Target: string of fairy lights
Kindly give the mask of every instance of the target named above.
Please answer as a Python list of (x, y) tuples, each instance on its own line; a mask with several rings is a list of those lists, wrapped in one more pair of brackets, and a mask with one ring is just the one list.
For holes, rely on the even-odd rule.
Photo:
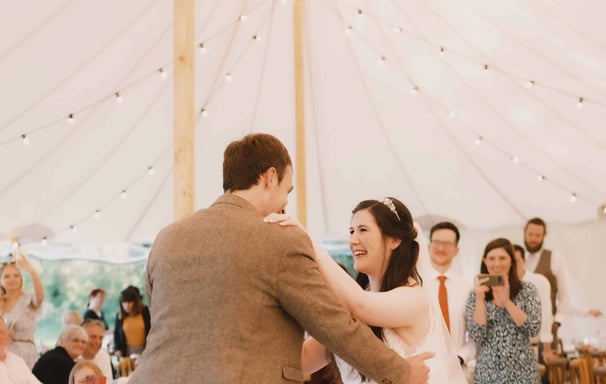
[[(268, 0), (257, 4), (196, 43), (200, 56), (207, 56), (219, 51), (214, 49), (215, 39), (253, 19), (260, 20), (248, 43), (238, 52), (233, 51), (234, 39), (230, 40), (227, 51), (232, 54), (228, 63), (228, 55), (223, 55), (219, 72), (215, 77), (198, 111), (198, 119), (208, 117), (212, 109), (212, 103), (218, 101), (221, 88), (238, 80), (238, 69), (243, 65), (245, 57), (256, 47), (268, 48), (265, 37), (270, 37), (269, 29), (275, 12), (273, 7), (262, 13), (265, 5), (288, 4), (287, 0)], [(487, 72), (492, 71), (507, 78), (529, 91), (539, 87), (569, 98), (579, 110), (590, 104), (597, 107), (606, 107), (606, 102), (557, 87), (530, 77), (517, 74), (491, 63), (474, 60), (459, 52), (446, 46), (433, 43), (416, 31), (394, 24), (375, 15), (370, 8), (366, 9), (358, 8), (344, 2), (346, 6), (352, 7), (352, 16), (359, 18), (369, 17), (376, 23), (391, 31), (395, 35), (406, 35), (421, 41), (434, 49), (437, 55), (447, 58), (450, 54), (477, 66), (478, 70)], [(123, 103), (129, 92), (150, 81), (165, 80), (170, 79), (172, 70), (172, 60), (124, 86), (101, 96), (77, 108), (36, 127), (21, 131), (0, 141), (0, 147), (21, 144), (28, 147), (36, 138), (36, 134), (64, 124), (77, 124), (80, 117), (101, 105), (108, 102)], [(379, 52), (353, 22), (347, 22), (348, 17), (342, 17), (344, 37), (348, 39), (356, 38), (365, 42), (369, 49), (377, 54), (377, 65), (381, 67), (390, 67), (409, 84), (409, 88), (401, 91), (407, 93), (412, 97), (421, 96), (438, 122), (444, 124), (438, 116), (440, 110), (450, 118), (456, 117), (456, 111), (446, 108), (434, 97), (414, 82), (402, 66), (394, 65), (399, 61), (385, 52)], [(606, 204), (601, 204), (590, 197), (577, 193), (540, 170), (533, 167), (513, 151), (505, 148), (471, 127), (466, 127), (475, 145), (483, 145), (511, 160), (512, 164), (520, 167), (535, 175), (537, 182), (546, 182), (563, 191), (568, 191), (570, 203), (582, 200), (601, 207), (606, 215)], [(108, 206), (117, 200), (126, 200), (130, 189), (145, 178), (154, 175), (156, 164), (165, 158), (170, 151), (168, 146), (150, 162), (149, 166), (133, 177), (132, 181), (99, 204), (93, 212), (84, 213), (63, 227), (52, 232), (57, 233), (68, 231), (77, 232), (79, 227), (87, 220), (99, 219)], [(43, 242), (49, 241), (44, 237)]]
[[(537, 176), (536, 177), (537, 182), (549, 182), (561, 190), (570, 190), (563, 185), (523, 162), (518, 155), (511, 153), (495, 143), (475, 131), (473, 134), (473, 140), (476, 145), (487, 144), (496, 151), (510, 159), (514, 165), (521, 165)], [(357, 35), (361, 41), (366, 42), (368, 47), (375, 52), (377, 59), (377, 66), (382, 67), (389, 64), (387, 57), (385, 53), (381, 53), (375, 48), (361, 35)], [(580, 195), (575, 192), (569, 192), (569, 199), (571, 203), (576, 203), (580, 198), (597, 206), (599, 203), (589, 197)], [(405, 79), (410, 85), (409, 91), (411, 96), (415, 96), (423, 91), (411, 80), (409, 75), (405, 75)], [(457, 115), (454, 110), (443, 108), (441, 105), (438, 109), (432, 108), (436, 120), (441, 121), (435, 115), (438, 110), (442, 110), (449, 118), (453, 118)], [(344, 35), (350, 39), (357, 30), (352, 23), (344, 25)], [(477, 67), (485, 72), (491, 69), (499, 71), (507, 76), (510, 73), (497, 67), (491, 66), (487, 64), (481, 65), (478, 63)], [(440, 57), (445, 58), (447, 49), (443, 46), (435, 46), (424, 41), (434, 47)], [(357, 8), (352, 11), (353, 17), (362, 18), (367, 16), (367, 13), (361, 9)], [(554, 87), (546, 86), (546, 88), (568, 96), (573, 95), (573, 93), (560, 90)], [(399, 34), (406, 30), (403, 27), (391, 25), (391, 29), (395, 34)], [(587, 99), (580, 97), (577, 101), (576, 108), (580, 110)], [(423, 93), (423, 97), (431, 101), (435, 104), (439, 104), (429, 93)], [(531, 80), (526, 82), (526, 88), (529, 89), (539, 84)], [(598, 100), (591, 100), (598, 105), (606, 105)], [(469, 61), (472, 60), (462, 55), (457, 55)], [(601, 207), (606, 214), (606, 205)], [(408, 33), (413, 36), (419, 36), (412, 32)], [(473, 131), (471, 127), (465, 126), (468, 130)], [(395, 68), (396, 72), (401, 73), (398, 70), (402, 68)], [(518, 81), (522, 77), (517, 77)]]
[[(144, 75), (138, 79), (79, 108), (68, 113), (66, 118), (56, 118), (49, 122), (23, 132), (16, 136), (10, 137), (0, 142), (0, 146), (12, 144), (19, 141), (26, 147), (30, 145), (35, 134), (42, 131), (66, 122), (71, 125), (77, 123), (76, 116), (82, 116), (106, 102), (113, 102), (121, 104), (125, 101), (125, 96), (136, 87), (140, 86), (153, 79), (158, 77), (163, 80), (170, 79), (172, 61), (162, 65), (158, 69)], [(109, 197), (92, 212), (82, 214), (79, 218), (72, 220), (70, 224), (60, 228), (56, 228), (52, 232), (56, 234), (68, 231), (77, 233), (82, 224), (88, 220), (100, 218), (104, 210), (115, 201), (127, 199), (129, 190), (146, 176), (152, 176), (156, 173), (154, 166), (150, 165), (145, 172), (135, 176), (134, 180), (119, 192)], [(251, 16), (260, 9), (263, 4), (271, 2), (269, 0), (259, 4), (237, 17), (235, 21), (229, 23), (224, 27), (205, 38), (198, 44), (201, 55), (207, 55), (207, 46), (212, 46), (213, 40), (229, 30), (234, 25), (247, 22)], [(225, 76), (225, 82), (219, 83), (217, 87), (213, 88), (213, 93), (231, 81), (231, 73), (235, 71), (240, 64), (246, 52), (242, 52), (231, 66), (232, 70), (227, 72)], [(247, 45), (248, 49), (253, 45), (262, 41), (262, 34), (258, 32), (251, 36), (251, 44)], [(259, 29), (266, 28), (269, 13), (267, 13), (263, 22)], [(208, 113), (201, 108), (197, 117), (207, 117)], [(170, 147), (163, 151), (160, 157), (166, 156), (170, 151)], [(43, 237), (40, 241), (45, 245), (48, 241), (48, 237)], [(272, 4), (286, 4), (286, 0), (280, 0)], [(46, 214), (47, 218), (58, 207), (56, 207)], [(211, 92), (209, 100), (215, 98)], [(78, 184), (80, 186), (85, 185), (86, 181)], [(79, 188), (69, 193), (73, 195)], [(173, 171), (171, 166), (167, 175)], [(156, 163), (159, 158), (150, 163)]]

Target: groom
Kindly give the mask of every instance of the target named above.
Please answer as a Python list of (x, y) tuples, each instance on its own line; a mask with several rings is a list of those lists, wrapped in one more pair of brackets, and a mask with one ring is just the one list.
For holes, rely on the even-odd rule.
[(431, 353), (422, 354), (406, 361), (385, 346), (365, 325), (354, 319), (343, 308), (326, 285), (313, 259), (313, 249), (309, 238), (298, 228), (267, 225), (262, 219), (272, 212), (283, 212), (287, 204), (288, 195), (293, 189), (293, 172), (291, 160), (286, 148), (277, 138), (267, 134), (252, 134), (230, 144), (224, 152), (223, 183), (225, 194), (219, 197), (213, 205), (167, 227), (158, 234), (147, 262), (146, 286), (151, 313), (151, 328), (145, 349), (129, 384), (178, 382), (183, 383), (302, 383), (301, 358), (304, 329), (332, 351), (378, 383), (426, 383), (430, 371), (423, 362)]

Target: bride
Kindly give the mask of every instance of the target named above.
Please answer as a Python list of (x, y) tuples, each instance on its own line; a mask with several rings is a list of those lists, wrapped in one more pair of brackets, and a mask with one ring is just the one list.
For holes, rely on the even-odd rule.
[[(422, 352), (435, 352), (435, 357), (424, 362), (430, 367), (430, 383), (466, 383), (437, 304), (422, 287), (422, 280), (416, 267), (419, 256), (419, 244), (415, 239), (417, 235), (410, 212), (400, 201), (394, 198), (386, 198), (382, 200), (364, 200), (354, 208), (351, 222), (349, 244), (354, 260), (354, 268), (358, 273), (358, 280), (363, 279), (363, 287), (352, 279), (332, 258), (324, 249), (314, 244), (316, 262), (331, 289), (354, 317), (369, 325), (377, 337), (381, 338), (387, 345), (403, 357), (410, 357)], [(332, 355), (315, 339), (309, 338), (303, 343), (302, 366), (305, 374), (312, 373), (327, 365), (332, 359)], [(361, 373), (356, 371), (336, 355), (335, 360), (344, 384), (356, 384), (371, 381)], [(272, 214), (265, 219), (269, 222), (278, 222), (282, 225), (300, 225), (297, 221), (284, 215)]]

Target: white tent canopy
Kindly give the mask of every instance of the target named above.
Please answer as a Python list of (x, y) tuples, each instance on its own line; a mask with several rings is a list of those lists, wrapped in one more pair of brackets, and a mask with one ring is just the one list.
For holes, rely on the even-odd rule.
[[(455, 222), (463, 228), (467, 274), (475, 273), (483, 245), (494, 236), (508, 235), (520, 242), (522, 226), (529, 217), (540, 216), (549, 223), (549, 244), (564, 248), (577, 278), (596, 283), (583, 289), (604, 288), (591, 266), (604, 270), (604, 222), (599, 219), (606, 197), (606, 133), (606, 62), (605, 25), (606, 3), (595, 0), (572, 2), (546, 0), (528, 1), (441, 0), (411, 1), (304, 0), (308, 228), (317, 237), (344, 237), (352, 208), (359, 200), (393, 195), (404, 201), (425, 228), (444, 218)], [(0, 231), (5, 239), (17, 234), (23, 242), (38, 242), (44, 237), (57, 242), (148, 242), (173, 218), (172, 161), (172, 50), (173, 10), (171, 1), (146, 0), (123, 1), (24, 0), (0, 4), (0, 155), (3, 177), (0, 183)], [(221, 155), (227, 143), (249, 132), (270, 132), (285, 142), (294, 158), (293, 0), (199, 1), (195, 5), (197, 55), (196, 59), (196, 208), (208, 206), (221, 192)], [(588, 294), (593, 305), (603, 305), (597, 295)], [(294, 196), (288, 210), (297, 212)]]

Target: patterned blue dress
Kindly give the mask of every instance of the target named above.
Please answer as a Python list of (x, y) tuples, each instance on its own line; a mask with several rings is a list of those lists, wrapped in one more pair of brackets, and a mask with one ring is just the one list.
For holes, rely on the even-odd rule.
[(505, 308), (497, 306), (491, 301), (485, 301), (487, 320), (486, 325), (479, 325), (473, 319), (476, 303), (476, 294), (473, 290), (468, 297), (466, 308), (466, 315), (470, 335), (477, 347), (476, 366), (474, 373), (474, 384), (528, 384), (541, 383), (538, 371), (538, 363), (535, 357), (529, 338), (538, 334), (541, 323), (541, 305), (537, 290), (532, 284), (522, 281), (522, 287), (519, 293), (512, 301), (519, 308), (527, 314), (527, 319), (521, 326), (517, 326)]

